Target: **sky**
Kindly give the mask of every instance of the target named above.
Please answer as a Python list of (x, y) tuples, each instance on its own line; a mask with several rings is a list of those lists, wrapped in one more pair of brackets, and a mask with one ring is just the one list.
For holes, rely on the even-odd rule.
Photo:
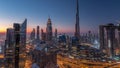
[[(76, 0), (0, 0), (0, 32), (5, 32), (6, 30), (6, 28), (11, 28), (13, 27), (13, 23), (22, 23), (26, 17), (28, 21), (28, 32), (31, 32), (32, 28), (36, 28), (37, 24), (38, 25), (45, 30), (48, 18), (50, 17), (52, 21), (53, 30), (55, 28), (59, 29), (58, 30), (58, 32), (69, 33), (74, 33), (75, 29), (75, 25), (76, 9)], [(79, 0), (79, 9), (80, 23), (80, 27), (81, 33), (87, 32), (90, 30), (94, 32), (98, 32), (99, 25), (110, 23), (114, 23), (115, 24), (119, 23), (120, 19), (120, 7), (119, 9), (120, 4), (120, 0)]]

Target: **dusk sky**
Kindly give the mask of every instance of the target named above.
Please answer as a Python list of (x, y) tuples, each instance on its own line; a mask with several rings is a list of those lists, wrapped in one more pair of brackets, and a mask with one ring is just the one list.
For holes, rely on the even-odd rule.
[[(75, 24), (76, 6), (76, 0), (0, 0), (0, 32), (5, 32), (6, 28), (12, 27), (14, 22), (21, 23), (22, 23), (26, 17), (28, 20), (28, 31), (31, 31), (32, 28), (36, 28), (37, 25), (41, 26), (39, 27), (45, 29), (46, 27), (47, 20), (50, 15), (52, 21), (53, 27), (58, 29), (58, 32), (66, 32), (73, 33), (75, 28)], [(80, 24), (81, 32), (86, 32), (89, 30), (93, 30), (91, 31), (97, 32), (98, 30), (98, 26), (101, 24), (113, 23), (117, 24), (120, 20), (120, 0), (79, 0), (79, 6)]]

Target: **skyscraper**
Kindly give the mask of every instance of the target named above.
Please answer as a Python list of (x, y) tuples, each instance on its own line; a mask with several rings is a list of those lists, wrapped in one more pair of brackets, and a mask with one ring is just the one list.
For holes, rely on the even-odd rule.
[(6, 39), (7, 43), (6, 47), (14, 47), (14, 29), (10, 28), (7, 29)]
[(45, 40), (50, 41), (52, 40), (52, 25), (50, 17), (47, 22), (46, 35), (46, 36), (47, 39)]
[(30, 38), (31, 40), (35, 40), (35, 29), (33, 27), (32, 33), (31, 31)]
[(41, 31), (41, 40), (44, 41), (46, 40), (46, 34), (43, 30), (42, 28)]
[(39, 26), (37, 26), (37, 35), (36, 39), (40, 39), (39, 34)]
[(6, 35), (5, 48), (5, 59), (7, 60), (5, 60), (7, 68), (9, 68), (7, 67), (13, 68), (14, 64), (14, 60), (13, 62), (14, 58), (14, 40), (15, 42), (14, 37), (14, 29), (10, 28), (8, 28), (7, 31)]
[(80, 31), (79, 18), (79, 5), (78, 0), (77, 1), (77, 5), (76, 9), (77, 7), (76, 13), (76, 17), (75, 30), (75, 36), (78, 40), (80, 37)]
[(57, 38), (57, 29), (55, 29), (55, 38)]
[(20, 30), (20, 50), (21, 48), (20, 53), (23, 52), (21, 53), (25, 52), (26, 44), (26, 34), (27, 30), (26, 32), (27, 28), (27, 20), (26, 18), (22, 24), (21, 23)]
[(118, 31), (118, 42), (119, 44), (118, 45), (120, 49), (120, 25), (119, 23), (117, 27)]
[(20, 41), (20, 24), (16, 23), (14, 23), (14, 32), (15, 36), (14, 34), (15, 40), (15, 60), (14, 58), (15, 62), (15, 67), (13, 68), (19, 68), (19, 53)]
[(106, 28), (107, 39), (107, 43), (109, 50), (108, 49), (109, 54), (108, 55), (112, 58), (114, 55), (115, 57), (115, 48), (116, 50), (115, 41), (115, 28), (114, 24), (111, 24), (111, 23), (107, 25)]
[(100, 49), (105, 53), (109, 56), (107, 57), (113, 58), (116, 54), (116, 50), (118, 47), (117, 43), (115, 41), (116, 37), (115, 39), (115, 29), (118, 27), (111, 23), (110, 24), (104, 25), (100, 25), (100, 32), (99, 30), (100, 34), (99, 33), (100, 37)]
[(100, 25), (99, 27), (99, 31), (100, 41), (100, 48), (101, 50), (105, 50), (107, 47), (105, 44), (105, 39), (104, 35), (105, 37), (104, 32), (104, 25)]

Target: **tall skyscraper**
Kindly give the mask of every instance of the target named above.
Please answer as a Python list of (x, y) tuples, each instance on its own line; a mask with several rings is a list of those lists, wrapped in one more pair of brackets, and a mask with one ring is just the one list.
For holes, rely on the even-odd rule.
[(27, 32), (26, 34), (27, 30), (27, 20), (26, 18), (22, 24), (21, 23), (20, 30), (20, 50), (21, 48), (20, 53), (23, 52), (21, 53), (25, 52), (26, 44), (26, 36)]
[(10, 28), (7, 29), (6, 39), (7, 43), (7, 47), (14, 47), (14, 29)]
[(14, 40), (15, 42), (14, 37), (14, 29), (10, 28), (8, 28), (7, 31), (6, 35), (5, 48), (5, 65), (6, 63), (5, 67), (9, 68), (7, 67), (12, 68), (14, 67), (14, 60), (13, 62), (14, 58), (14, 51), (15, 53), (14, 48)]
[(57, 29), (55, 29), (55, 38), (57, 38)]
[(44, 32), (42, 28), (41, 30), (41, 40), (43, 40), (43, 36)]
[(46, 34), (43, 30), (42, 28), (41, 31), (41, 40), (44, 41), (46, 40)]
[(118, 31), (118, 45), (120, 49), (120, 25), (119, 23), (117, 27)]
[(100, 25), (99, 27), (99, 31), (100, 41), (100, 48), (101, 50), (105, 50), (107, 47), (105, 44), (105, 39), (104, 35), (105, 37), (104, 32), (104, 25)]
[(106, 27), (107, 40), (107, 44), (109, 49), (108, 52), (109, 54), (108, 55), (112, 58), (114, 55), (115, 57), (115, 48), (116, 50), (115, 41), (115, 28), (114, 24), (108, 24)]
[(52, 25), (50, 17), (47, 22), (46, 35), (47, 39), (45, 40), (50, 41), (52, 40)]
[(15, 60), (14, 58), (15, 62), (15, 67), (13, 68), (19, 68), (19, 53), (20, 41), (20, 24), (16, 23), (14, 23), (14, 32), (15, 36), (14, 34), (15, 40)]
[(88, 31), (88, 43), (93, 43), (91, 42), (92, 40), (92, 35), (91, 31)]
[(31, 31), (30, 38), (31, 40), (35, 40), (35, 29), (33, 27), (32, 33)]
[(39, 34), (39, 26), (37, 26), (37, 35), (36, 39), (40, 39)]
[(80, 31), (79, 18), (79, 5), (78, 0), (77, 1), (77, 5), (76, 9), (77, 7), (76, 13), (76, 17), (75, 30), (75, 37), (79, 39), (80, 37)]
[(100, 48), (102, 51), (108, 55), (108, 57), (113, 58), (116, 54), (116, 50), (118, 47), (118, 45), (115, 41), (116, 38), (115, 37), (116, 33), (115, 35), (115, 29), (118, 27), (111, 23), (110, 24), (104, 25), (100, 25), (100, 27), (98, 28), (100, 28), (99, 32), (100, 38)]
[(25, 20), (22, 24), (16, 23), (13, 24), (13, 28), (8, 28), (7, 31), (5, 43), (5, 55), (6, 61), (9, 61), (7, 63), (11, 65), (7, 65), (6, 64), (7, 68), (19, 68), (19, 62), (20, 58), (19, 55), (20, 53), (24, 53), (25, 54), (26, 39), (26, 33), (27, 23), (27, 19), (25, 19)]

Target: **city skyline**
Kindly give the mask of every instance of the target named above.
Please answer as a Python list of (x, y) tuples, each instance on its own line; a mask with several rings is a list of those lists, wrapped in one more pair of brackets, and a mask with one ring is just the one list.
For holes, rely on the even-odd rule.
[[(53, 26), (54, 30), (56, 27), (58, 30), (58, 32), (72, 33), (73, 34), (75, 32), (73, 24), (74, 26), (75, 22), (76, 6), (76, 1), (74, 0), (54, 0), (48, 1), (50, 0), (39, 0), (31, 1), (33, 0), (28, 0), (22, 1), (24, 0), (19, 1), (15, 0), (11, 1), (5, 1), (1, 0), (0, 5), (2, 7), (0, 7), (2, 11), (0, 11), (0, 25), (2, 25), (0, 29), (0, 32), (6, 32), (6, 28), (8, 28), (12, 27), (12, 23), (22, 22), (26, 17), (28, 20), (28, 32), (31, 32), (32, 30), (32, 28), (34, 28), (38, 25), (45, 30), (47, 22), (47, 20), (49, 17), (49, 15), (51, 19), (54, 27)], [(119, 12), (120, 10), (118, 9), (120, 1), (116, 0), (117, 1), (109, 0), (104, 0), (106, 1), (100, 0), (102, 1), (98, 0), (96, 1), (94, 0), (79, 0), (79, 12), (80, 20), (81, 34), (82, 32), (86, 32), (90, 30), (91, 30), (95, 32), (99, 31), (98, 30), (98, 25), (103, 24), (112, 23), (116, 22), (115, 23), (119, 22)], [(61, 11), (62, 10), (64, 11)]]
[(112, 68), (116, 68), (120, 67), (120, 18), (119, 20), (120, 13), (119, 15), (120, 10), (118, 9), (120, 5), (119, 6), (120, 1), (116, 0), (33, 0), (19, 0), (21, 1), (14, 0), (10, 1), (4, 0), (5, 1), (0, 1), (0, 8), (2, 9), (0, 12), (1, 13), (0, 18), (0, 22), (4, 22), (0, 23), (1, 27), (0, 28), (0, 68), (90, 68), (107, 68), (111, 67)]

